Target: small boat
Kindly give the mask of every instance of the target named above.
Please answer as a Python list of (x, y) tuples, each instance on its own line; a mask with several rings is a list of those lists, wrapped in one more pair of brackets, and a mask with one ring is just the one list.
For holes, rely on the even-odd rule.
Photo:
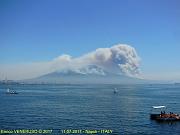
[(6, 92), (6, 94), (18, 94), (15, 90), (11, 90), (8, 88)]
[(115, 87), (113, 93), (116, 94), (118, 93), (117, 87), (116, 89)]
[[(165, 112), (166, 106), (154, 106), (152, 107), (153, 109), (153, 113), (150, 114), (150, 116), (151, 120), (162, 121), (180, 121), (180, 115), (178, 114), (174, 114), (173, 112), (167, 113)], [(157, 112), (158, 111), (160, 112)]]

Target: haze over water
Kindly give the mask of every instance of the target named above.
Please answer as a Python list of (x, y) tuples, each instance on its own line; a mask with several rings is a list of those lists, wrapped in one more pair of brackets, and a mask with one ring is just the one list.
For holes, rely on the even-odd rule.
[[(141, 85), (102, 85), (97, 85), (9, 85), (8, 87), (19, 92), (17, 95), (9, 95), (5, 94), (8, 85), (0, 85), (0, 103), (1, 107), (0, 112), (0, 129), (53, 129), (53, 134), (60, 133), (60, 130), (65, 129), (78, 129), (83, 130), (87, 129), (91, 130), (100, 129), (109, 129), (113, 130), (113, 134), (135, 134), (154, 135), (163, 134), (167, 135), (180, 133), (180, 123), (158, 123), (149, 119), (149, 114), (153, 105), (163, 105), (167, 106), (168, 112), (172, 111), (175, 113), (180, 113), (180, 90), (180, 85)], [(117, 95), (113, 93), (115, 87), (118, 91)]]

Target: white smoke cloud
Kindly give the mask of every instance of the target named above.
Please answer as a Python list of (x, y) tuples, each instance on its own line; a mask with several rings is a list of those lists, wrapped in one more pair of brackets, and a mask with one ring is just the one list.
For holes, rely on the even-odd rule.
[(96, 65), (104, 69), (109, 72), (113, 73), (126, 75), (129, 76), (133, 76), (138, 77), (140, 72), (139, 69), (140, 58), (139, 57), (136, 52), (136, 50), (132, 47), (128, 45), (123, 44), (119, 44), (114, 46), (113, 46), (110, 48), (99, 48), (94, 51), (79, 57), (75, 58), (72, 57), (68, 55), (62, 55), (56, 58), (52, 63), (52, 65), (57, 69), (55, 70), (69, 69), (73, 70), (72, 69), (77, 71), (79, 69), (89, 65)]
[(95, 73), (104, 75), (105, 74), (101, 69), (97, 69), (93, 67), (89, 68), (86, 67), (90, 65), (95, 65), (111, 73), (119, 74), (124, 75), (135, 77), (139, 77), (140, 72), (139, 69), (140, 59), (136, 52), (136, 50), (132, 47), (128, 45), (123, 44), (119, 44), (108, 48), (99, 48), (94, 51), (93, 51), (82, 56), (73, 58), (72, 56), (65, 54), (62, 55), (48, 62), (42, 62), (29, 64), (9, 65), (0, 65), (0, 74), (6, 74), (7, 77), (11, 79), (18, 79), (31, 78), (39, 76), (48, 73), (56, 71), (60, 71), (69, 69), (72, 70), (86, 74), (87, 73)]

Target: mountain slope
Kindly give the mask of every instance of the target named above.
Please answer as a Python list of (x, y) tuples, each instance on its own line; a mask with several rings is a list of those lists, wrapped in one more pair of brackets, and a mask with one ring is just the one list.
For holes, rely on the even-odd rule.
[(115, 74), (116, 73), (111, 73), (95, 65), (89, 65), (87, 66), (79, 69), (71, 70), (73, 69), (68, 69), (54, 72), (47, 74), (41, 76), (33, 79), (26, 80), (26, 82), (37, 83), (56, 83), (61, 84), (65, 83), (72, 84), (87, 84), (85, 83), (94, 84), (134, 84), (145, 83), (148, 81), (142, 79), (134, 78), (123, 75)]

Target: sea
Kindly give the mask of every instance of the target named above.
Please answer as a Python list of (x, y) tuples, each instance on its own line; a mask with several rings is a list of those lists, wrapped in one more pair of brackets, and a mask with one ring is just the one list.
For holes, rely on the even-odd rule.
[[(12, 84), (7, 85), (1, 84), (0, 87), (0, 134), (9, 134), (13, 135), (22, 134), (35, 134), (60, 135), (64, 134), (79, 135), (77, 134), (88, 135), (92, 134), (101, 135), (174, 135), (180, 135), (180, 122), (157, 122), (150, 119), (150, 114), (152, 111), (152, 106), (166, 105), (166, 112), (180, 113), (180, 85), (170, 84), (138, 84), (134, 85), (102, 84), (61, 84)], [(7, 88), (17, 91), (19, 94), (6, 94)], [(117, 93), (113, 93), (115, 88), (117, 89)]]

